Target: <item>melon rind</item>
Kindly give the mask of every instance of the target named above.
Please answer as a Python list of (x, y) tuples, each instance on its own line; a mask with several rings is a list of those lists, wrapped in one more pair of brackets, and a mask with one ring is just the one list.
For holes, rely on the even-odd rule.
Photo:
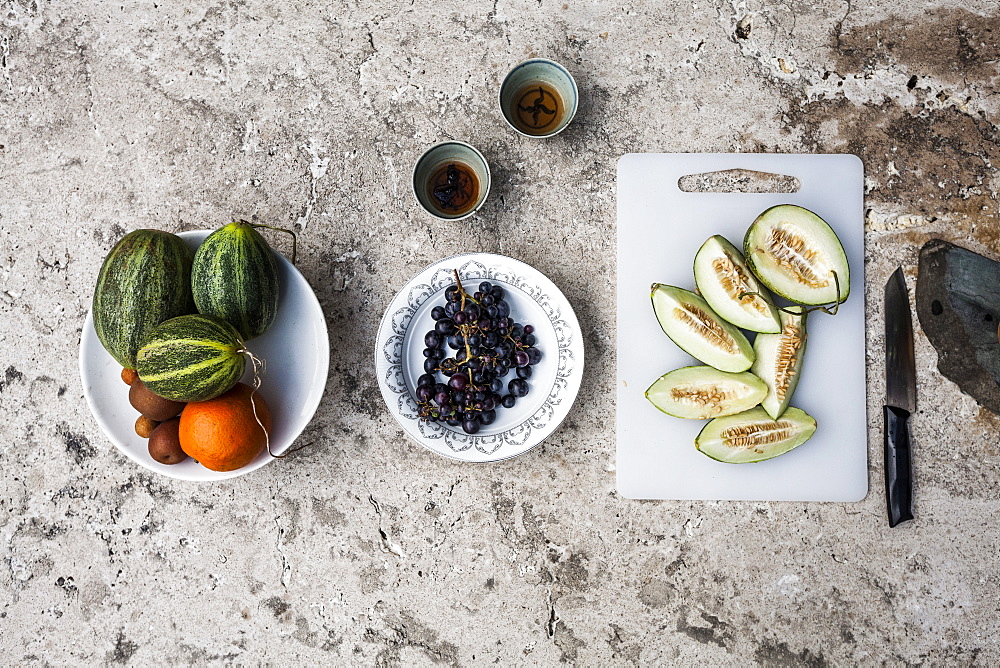
[(195, 311), (190, 284), (193, 253), (181, 238), (171, 233), (150, 229), (142, 229), (131, 232), (118, 241), (106, 257), (98, 274), (92, 304), (92, 315), (95, 332), (107, 352), (124, 368), (135, 369), (136, 355), (144, 340), (155, 327), (165, 320)]
[(149, 390), (161, 397), (175, 401), (192, 402), (212, 399), (231, 389), (239, 380), (245, 369), (244, 344), (236, 330), (228, 322), (213, 316), (195, 314), (182, 316), (166, 321), (153, 330), (137, 354), (137, 370), (140, 378)]
[(198, 312), (224, 319), (236, 328), (245, 342), (268, 331), (276, 319), (279, 297), (279, 280), (274, 252), (260, 233), (249, 223), (238, 221), (226, 225), (213, 232), (204, 240), (195, 253), (191, 273), (191, 285)]

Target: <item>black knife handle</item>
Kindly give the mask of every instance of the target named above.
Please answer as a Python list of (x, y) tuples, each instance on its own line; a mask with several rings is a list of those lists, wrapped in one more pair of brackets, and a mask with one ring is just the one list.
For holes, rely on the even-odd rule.
[(910, 413), (904, 409), (888, 405), (884, 407), (885, 427), (884, 449), (885, 453), (885, 484), (889, 526), (894, 527), (904, 521), (913, 519), (911, 504), (912, 498), (910, 443), (908, 420)]

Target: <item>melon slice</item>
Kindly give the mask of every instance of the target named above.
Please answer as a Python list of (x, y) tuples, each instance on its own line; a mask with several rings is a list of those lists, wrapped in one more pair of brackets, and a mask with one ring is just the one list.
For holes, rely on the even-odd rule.
[(843, 246), (833, 229), (818, 215), (802, 207), (786, 204), (769, 208), (759, 215), (751, 225), (744, 239), (744, 255), (748, 266), (761, 282), (773, 292), (793, 302), (809, 305), (838, 303), (846, 300), (850, 291), (850, 280), (848, 262)]
[(703, 298), (690, 291), (669, 285), (653, 284), (651, 291), (651, 297), (655, 314), (664, 333), (686, 352), (702, 362), (722, 371), (738, 372), (747, 371), (755, 360), (752, 346), (740, 330), (717, 315)]
[(781, 332), (776, 334), (759, 334), (754, 341), (754, 348), (756, 357), (751, 371), (767, 385), (768, 391), (761, 404), (765, 411), (774, 419), (778, 419), (788, 406), (798, 383), (805, 353), (807, 337), (805, 308), (800, 307), (789, 307), (799, 313), (781, 312), (780, 317), (782, 328)]
[(780, 331), (778, 312), (771, 300), (748, 268), (741, 252), (720, 234), (711, 237), (701, 246), (694, 260), (694, 274), (698, 290), (715, 312), (732, 324), (745, 329), (757, 332), (776, 333)]
[(779, 420), (773, 420), (760, 406), (741, 413), (714, 419), (705, 426), (694, 441), (697, 449), (710, 458), (727, 463), (749, 463), (767, 460), (786, 453), (809, 440), (815, 432), (817, 425), (815, 420), (799, 408), (788, 408)]
[(742, 412), (758, 404), (766, 396), (768, 389), (763, 381), (750, 372), (730, 373), (720, 371), (710, 366), (691, 366), (674, 370), (660, 377), (646, 390), (645, 397), (657, 408), (663, 412), (676, 417), (694, 419), (708, 419)]

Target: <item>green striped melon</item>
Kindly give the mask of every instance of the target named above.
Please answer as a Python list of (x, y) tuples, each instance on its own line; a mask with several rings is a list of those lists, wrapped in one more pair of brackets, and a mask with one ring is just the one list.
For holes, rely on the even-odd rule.
[(198, 312), (223, 318), (239, 331), (245, 341), (262, 335), (274, 322), (277, 312), (279, 296), (279, 282), (274, 254), (267, 242), (251, 224), (239, 220), (223, 226), (208, 236), (195, 253), (192, 270), (192, 289)]
[(153, 229), (143, 229), (131, 232), (121, 239), (107, 255), (99, 272), (92, 302), (93, 324), (99, 340), (112, 357), (125, 368), (135, 368), (137, 352), (146, 336), (164, 320), (195, 312), (190, 283), (193, 253), (183, 240), (173, 234)]
[(235, 385), (243, 374), (245, 366), (245, 345), (238, 332), (228, 322), (213, 316), (195, 314), (177, 317), (163, 323), (154, 329), (138, 352), (136, 368), (140, 378), (149, 390), (166, 399), (186, 402), (205, 401), (219, 396)]

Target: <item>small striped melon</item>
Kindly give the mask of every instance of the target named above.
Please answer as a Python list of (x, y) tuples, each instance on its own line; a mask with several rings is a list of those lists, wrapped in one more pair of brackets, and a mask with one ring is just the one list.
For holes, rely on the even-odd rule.
[(149, 390), (166, 399), (186, 402), (205, 401), (219, 396), (234, 386), (243, 374), (245, 366), (245, 344), (236, 329), (226, 321), (213, 316), (196, 314), (182, 316), (166, 321), (154, 329), (139, 350), (137, 357), (137, 371), (140, 378)]
[(261, 335), (273, 324), (277, 314), (279, 295), (279, 281), (274, 253), (268, 243), (252, 224), (240, 220), (223, 226), (208, 236), (195, 253), (191, 276), (192, 291), (198, 312), (223, 318), (239, 331), (245, 341)]
[(158, 230), (144, 229), (131, 232), (122, 238), (107, 255), (99, 272), (93, 298), (92, 311), (94, 328), (99, 339), (107, 351), (125, 368), (135, 368), (137, 352), (146, 336), (161, 322), (181, 315), (195, 312), (190, 283), (193, 253), (179, 236)]

